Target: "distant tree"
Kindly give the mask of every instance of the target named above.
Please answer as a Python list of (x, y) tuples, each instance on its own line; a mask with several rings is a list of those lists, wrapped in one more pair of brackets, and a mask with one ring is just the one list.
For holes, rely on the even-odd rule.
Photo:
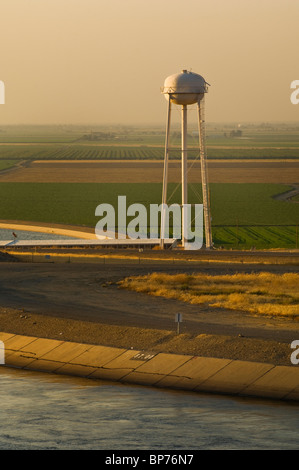
[(241, 137), (242, 135), (242, 130), (240, 129), (236, 130), (232, 130), (230, 133), (230, 137)]

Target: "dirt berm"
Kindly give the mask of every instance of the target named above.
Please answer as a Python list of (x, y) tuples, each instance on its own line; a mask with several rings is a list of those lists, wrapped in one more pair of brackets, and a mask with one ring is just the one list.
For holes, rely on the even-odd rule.
[(1, 307), (0, 312), (0, 331), (22, 335), (99, 345), (148, 351), (192, 355), (205, 357), (224, 358), (291, 366), (290, 356), (293, 351), (289, 344), (268, 340), (249, 338), (242, 336), (233, 336), (202, 334), (197, 335), (187, 334), (178, 334), (174, 331), (132, 327), (124, 327), (77, 320), (59, 318), (38, 314), (33, 314), (27, 311)]

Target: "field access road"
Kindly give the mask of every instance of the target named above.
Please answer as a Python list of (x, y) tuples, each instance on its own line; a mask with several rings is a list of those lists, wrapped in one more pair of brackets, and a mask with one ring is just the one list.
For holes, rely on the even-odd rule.
[(179, 301), (155, 297), (120, 289), (116, 283), (125, 276), (142, 275), (152, 272), (178, 273), (183, 272), (191, 273), (204, 272), (211, 274), (266, 271), (275, 272), (298, 272), (298, 267), (289, 265), (226, 264), (216, 265), (203, 264), (199, 267), (191, 264), (161, 264), (135, 265), (122, 263), (108, 265), (100, 264), (62, 263), (13, 263), (1, 262), (0, 267), (0, 307), (20, 308), (27, 312), (55, 317), (123, 326), (171, 330), (175, 329), (174, 318), (176, 313), (183, 313), (181, 332), (232, 335), (242, 335), (248, 337), (289, 343), (299, 336), (299, 322), (267, 317), (257, 317), (241, 312), (207, 308), (206, 306), (190, 305)]

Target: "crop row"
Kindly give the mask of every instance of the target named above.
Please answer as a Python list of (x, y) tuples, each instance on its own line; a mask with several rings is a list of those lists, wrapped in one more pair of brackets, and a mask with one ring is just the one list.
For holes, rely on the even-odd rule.
[[(164, 147), (137, 146), (107, 146), (66, 144), (64, 145), (57, 144), (31, 145), (0, 145), (0, 159), (13, 160), (11, 159), (24, 160), (123, 160), (136, 160), (153, 159), (160, 160), (164, 158)], [(259, 148), (252, 149), (242, 148), (234, 149), (220, 148), (208, 148), (207, 153), (209, 158), (242, 158), (246, 159), (255, 158), (273, 158), (294, 159), (299, 158), (299, 148), (288, 149), (288, 148), (267, 149)], [(179, 159), (181, 155), (180, 150), (174, 148), (170, 150), (170, 158), (175, 159)], [(198, 148), (189, 149), (190, 157), (198, 157)]]
[(299, 248), (298, 230), (298, 226), (244, 226), (240, 227), (232, 226), (218, 226), (213, 228), (213, 239), (215, 246), (219, 246), (237, 248), (269, 248)]
[(63, 146), (49, 145), (24, 145), (12, 146), (6, 145), (4, 146), (0, 146), (0, 159), (51, 160), (91, 160), (130, 159), (134, 160), (153, 159), (159, 159), (163, 158), (163, 149), (158, 147), (119, 147), (113, 146), (109, 147), (95, 146), (67, 145)]

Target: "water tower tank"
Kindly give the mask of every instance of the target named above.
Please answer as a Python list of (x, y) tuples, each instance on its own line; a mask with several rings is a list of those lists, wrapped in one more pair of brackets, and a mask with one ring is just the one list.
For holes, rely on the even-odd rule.
[(168, 101), (171, 94), (171, 101), (178, 105), (188, 105), (196, 103), (203, 98), (204, 94), (208, 91), (206, 82), (204, 78), (200, 75), (186, 70), (182, 70), (181, 73), (175, 74), (170, 76), (165, 79), (164, 85), (161, 90)]

